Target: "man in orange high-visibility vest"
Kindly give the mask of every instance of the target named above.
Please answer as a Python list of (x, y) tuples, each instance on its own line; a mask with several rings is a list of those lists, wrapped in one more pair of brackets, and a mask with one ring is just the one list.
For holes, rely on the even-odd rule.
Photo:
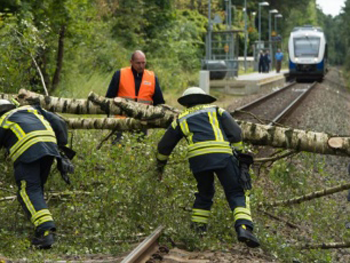
[[(146, 63), (146, 57), (144, 53), (140, 50), (136, 50), (132, 55), (130, 61), (131, 66), (129, 67), (123, 68), (115, 72), (110, 83), (106, 96), (107, 98), (122, 97), (126, 99), (141, 103), (153, 105), (163, 104), (165, 103), (158, 79), (154, 72), (145, 69)], [(117, 134), (118, 140), (121, 136), (121, 132)], [(146, 129), (144, 132), (146, 135)]]

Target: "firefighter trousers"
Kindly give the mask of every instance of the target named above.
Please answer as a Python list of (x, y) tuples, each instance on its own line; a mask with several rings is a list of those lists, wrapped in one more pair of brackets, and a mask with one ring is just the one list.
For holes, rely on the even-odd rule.
[(193, 206), (192, 219), (193, 222), (202, 223), (207, 223), (215, 192), (214, 179), (214, 175), (216, 174), (224, 190), (226, 198), (233, 214), (234, 218), (234, 223), (236, 228), (244, 224), (253, 230), (253, 226), (249, 204), (249, 197), (245, 193), (238, 181), (239, 172), (238, 161), (233, 157), (232, 157), (225, 168), (206, 171), (194, 174), (197, 181), (197, 187), (198, 191), (195, 195), (196, 198)]
[(20, 162), (14, 165), (15, 170), (14, 172), (16, 181), (18, 188), (18, 199), (23, 209), (28, 217), (34, 225), (36, 229), (36, 232), (40, 233), (47, 230), (55, 231), (55, 225), (52, 216), (44, 199), (44, 185), (46, 182), (49, 175), (52, 164), (55, 158), (51, 156), (45, 156), (40, 159), (30, 163), (26, 163)]

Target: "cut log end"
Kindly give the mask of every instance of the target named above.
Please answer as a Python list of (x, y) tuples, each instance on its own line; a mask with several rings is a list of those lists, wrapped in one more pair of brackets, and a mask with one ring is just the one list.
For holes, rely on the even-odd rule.
[(344, 138), (340, 137), (333, 137), (329, 139), (328, 142), (329, 147), (330, 147), (334, 149), (339, 149), (343, 147), (344, 143)]
[(123, 98), (119, 97), (116, 97), (112, 100), (116, 103), (120, 103), (123, 102)]

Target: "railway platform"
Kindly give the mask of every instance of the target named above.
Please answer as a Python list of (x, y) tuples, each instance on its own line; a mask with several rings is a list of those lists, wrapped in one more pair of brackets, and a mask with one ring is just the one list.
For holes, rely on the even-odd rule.
[(286, 77), (288, 74), (288, 70), (281, 70), (281, 72), (277, 74), (274, 70), (268, 73), (259, 73), (257, 72), (249, 74), (244, 74), (237, 77), (231, 79), (217, 80), (210, 80), (210, 88), (222, 91), (224, 93), (235, 95), (246, 95), (253, 94), (258, 92), (259, 88), (264, 87), (283, 87), (286, 81)]

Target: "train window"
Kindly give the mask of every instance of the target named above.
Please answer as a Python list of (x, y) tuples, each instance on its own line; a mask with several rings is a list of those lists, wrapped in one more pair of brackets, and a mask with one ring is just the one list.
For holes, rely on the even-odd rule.
[(319, 37), (306, 37), (304, 38), (295, 38), (294, 41), (294, 49), (295, 57), (318, 57), (319, 53), (320, 39)]

